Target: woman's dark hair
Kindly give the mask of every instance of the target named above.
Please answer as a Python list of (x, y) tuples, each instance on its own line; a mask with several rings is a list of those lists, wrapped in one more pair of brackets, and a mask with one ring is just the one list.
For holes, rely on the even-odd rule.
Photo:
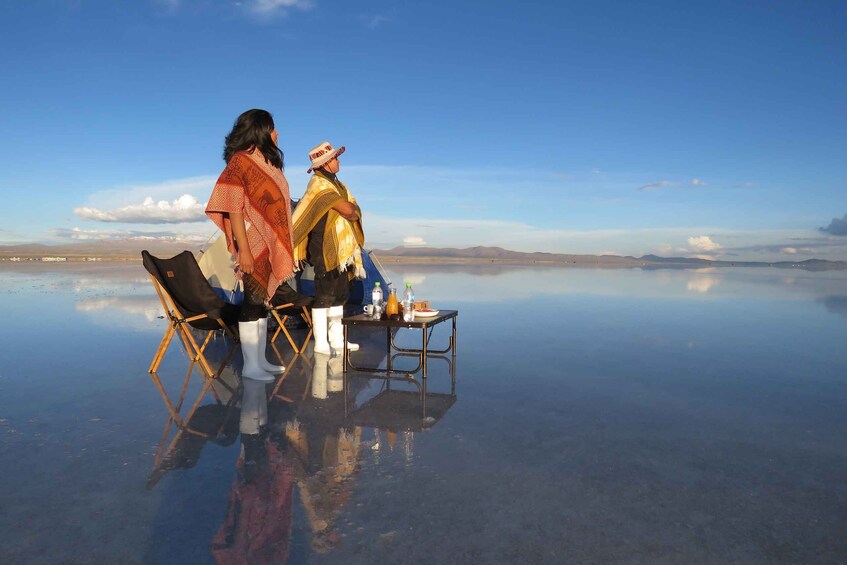
[(259, 109), (251, 109), (241, 114), (235, 122), (231, 131), (226, 137), (223, 158), (228, 163), (236, 152), (257, 148), (262, 154), (267, 162), (282, 170), (284, 166), (284, 154), (271, 139), (271, 133), (275, 128), (273, 118), (269, 112)]

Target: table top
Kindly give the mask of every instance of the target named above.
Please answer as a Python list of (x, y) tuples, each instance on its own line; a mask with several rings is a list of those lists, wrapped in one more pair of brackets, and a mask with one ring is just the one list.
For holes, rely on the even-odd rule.
[(458, 310), (440, 310), (437, 315), (429, 317), (416, 317), (414, 321), (409, 322), (405, 321), (401, 318), (397, 320), (383, 319), (375, 319), (370, 316), (363, 313), (358, 315), (342, 318), (342, 324), (349, 325), (384, 327), (426, 328), (442, 322), (449, 319), (456, 318), (458, 314)]

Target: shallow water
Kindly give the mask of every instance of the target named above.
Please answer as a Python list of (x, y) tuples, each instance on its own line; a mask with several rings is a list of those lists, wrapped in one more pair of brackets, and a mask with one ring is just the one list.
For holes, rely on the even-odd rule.
[[(382, 563), (843, 563), (847, 558), (847, 351), (847, 273), (768, 269), (646, 270), (509, 267), (489, 265), (388, 265), (393, 281), (412, 280), (419, 297), (460, 312), (455, 398), (434, 395), (429, 407), (435, 420), (423, 430), (415, 401), (376, 413), (365, 423), (345, 414), (338, 361), (293, 355), (281, 337), (278, 348), (292, 368), (279, 388), (239, 384), (231, 366), (221, 376), (237, 395), (218, 385), (191, 421), (211, 437), (185, 436), (168, 452), (174, 433), (164, 401), (146, 370), (165, 328), (158, 300), (140, 264), (0, 266), (0, 453), (0, 560), (4, 563), (204, 563), (209, 562)], [(179, 342), (173, 342), (157, 375), (172, 398), (177, 399), (189, 363)], [(350, 411), (360, 410), (385, 388), (380, 380), (350, 379)], [(431, 361), (429, 391), (450, 393), (447, 362)], [(378, 360), (382, 337), (358, 334), (364, 353)], [(223, 360), (227, 345), (220, 339), (211, 345), (210, 359)], [(195, 372), (183, 414), (203, 382)], [(446, 340), (446, 326), (437, 328), (433, 342)], [(264, 417), (263, 434), (252, 433)]]

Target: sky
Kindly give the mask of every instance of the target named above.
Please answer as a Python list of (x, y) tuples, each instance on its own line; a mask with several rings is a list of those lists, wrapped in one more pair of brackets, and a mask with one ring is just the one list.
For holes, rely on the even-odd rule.
[(0, 132), (0, 191), (5, 202), (0, 244), (59, 243), (97, 239), (162, 238), (201, 242), (216, 234), (202, 211), (222, 166), (223, 139), (241, 111), (263, 107), (274, 115), (293, 198), (301, 196), (308, 181), (308, 150), (324, 140), (347, 148), (339, 175), (362, 205), (367, 247), (384, 249), (399, 245), (441, 247), (500, 246), (511, 250), (587, 254), (694, 256), (730, 260), (847, 259), (847, 2), (838, 1), (691, 1), (592, 2), (351, 0), (35, 0), (5, 3), (0, 24)]

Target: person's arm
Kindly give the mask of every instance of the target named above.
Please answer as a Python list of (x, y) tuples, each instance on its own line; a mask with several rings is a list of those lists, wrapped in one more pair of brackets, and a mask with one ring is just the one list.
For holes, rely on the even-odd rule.
[(333, 206), (333, 209), (346, 219), (350, 221), (356, 221), (360, 219), (360, 216), (356, 205), (348, 201), (342, 201)]
[(253, 273), (253, 258), (250, 251), (246, 231), (246, 225), (244, 219), (243, 214), (239, 213), (230, 212), (230, 218), (233, 235), (234, 235), (238, 251), (238, 261), (240, 270), (247, 275)]

